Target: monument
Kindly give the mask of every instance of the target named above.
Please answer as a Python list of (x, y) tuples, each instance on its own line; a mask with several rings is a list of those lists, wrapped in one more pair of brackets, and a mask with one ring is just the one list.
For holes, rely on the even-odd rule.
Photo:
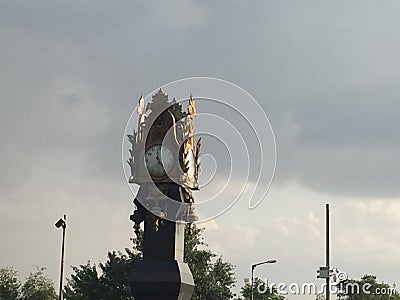
[(194, 123), (196, 112), (194, 99), (190, 95), (186, 110), (174, 99), (170, 102), (167, 96), (161, 89), (152, 96), (152, 100), (145, 108), (144, 97), (140, 98), (137, 110), (139, 117), (137, 128), (128, 138), (131, 144), (130, 155), (128, 162), (131, 171), (129, 183), (139, 185), (139, 189), (136, 195), (134, 202), (136, 209), (131, 217), (136, 234), (140, 229), (140, 224), (144, 222), (143, 249), (143, 258), (134, 265), (131, 277), (132, 293), (136, 300), (187, 300), (191, 298), (194, 287), (194, 283), (191, 271), (184, 261), (184, 232), (186, 223), (192, 223), (197, 220), (192, 204), (194, 200), (192, 190), (198, 189), (199, 153), (201, 144), (199, 139), (195, 144), (194, 131)]

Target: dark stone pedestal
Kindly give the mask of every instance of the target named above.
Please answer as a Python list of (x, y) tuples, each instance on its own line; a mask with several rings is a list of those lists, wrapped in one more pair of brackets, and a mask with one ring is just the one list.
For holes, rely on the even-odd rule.
[(186, 263), (176, 261), (150, 260), (140, 260), (134, 266), (134, 270), (132, 274), (132, 289), (135, 300), (190, 300), (194, 287), (194, 283), (192, 275), (188, 266)]
[[(192, 274), (188, 266), (184, 261), (184, 246), (185, 224), (181, 222), (175, 222), (160, 218), (151, 212), (163, 210), (167, 205), (164, 200), (166, 196), (178, 202), (182, 202), (180, 190), (180, 186), (176, 184), (165, 184), (158, 187), (165, 195), (160, 195), (146, 186), (140, 187), (139, 194), (146, 200), (149, 211), (135, 199), (138, 210), (144, 221), (143, 248), (143, 259), (137, 262), (133, 267), (131, 282), (132, 289), (135, 300), (190, 300), (194, 289), (194, 283)], [(168, 212), (175, 216), (177, 212)]]

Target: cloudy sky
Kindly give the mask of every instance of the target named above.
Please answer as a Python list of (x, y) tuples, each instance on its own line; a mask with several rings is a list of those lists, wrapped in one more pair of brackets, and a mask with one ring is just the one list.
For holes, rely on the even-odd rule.
[(239, 203), (220, 217), (208, 223), (205, 238), (213, 250), (235, 265), (238, 285), (250, 274), (250, 264), (275, 257), (279, 264), (259, 267), (255, 274), (272, 282), (315, 282), (316, 269), (324, 263), (324, 204), (330, 202), (332, 214), (332, 264), (356, 279), (367, 273), (377, 275), (379, 280), (399, 284), (400, 254), (400, 217), (399, 160), (400, 138), (397, 124), (400, 114), (400, 33), (400, 2), (395, 0), (285, 1), (194, 1), (170, 0), (157, 3), (145, 1), (21, 1), (1, 0), (0, 5), (0, 135), (2, 141), (0, 183), (0, 266), (13, 266), (24, 277), (37, 266), (46, 266), (50, 277), (57, 283), (61, 233), (53, 225), (66, 212), (68, 217), (66, 262), (68, 266), (105, 260), (107, 251), (130, 246), (132, 199), (121, 167), (121, 144), (126, 123), (140, 96), (174, 80), (195, 76), (217, 77), (237, 84), (253, 95), (268, 115), (275, 134), (278, 158), (275, 178), (268, 196), (256, 210), (248, 211), (246, 201)]

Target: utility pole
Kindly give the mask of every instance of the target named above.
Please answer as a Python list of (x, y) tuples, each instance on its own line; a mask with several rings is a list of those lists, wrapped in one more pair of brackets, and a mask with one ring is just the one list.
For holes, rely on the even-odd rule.
[(330, 266), (330, 234), (329, 209), (329, 205), (327, 202), (326, 207), (326, 267), (328, 271), (328, 275), (326, 279), (326, 300), (330, 300), (330, 278), (329, 274)]
[(326, 204), (326, 262), (325, 266), (320, 267), (317, 271), (317, 278), (324, 279), (325, 279), (326, 283), (326, 300), (330, 300), (330, 274), (331, 276), (330, 269), (330, 230), (329, 209), (329, 204)]

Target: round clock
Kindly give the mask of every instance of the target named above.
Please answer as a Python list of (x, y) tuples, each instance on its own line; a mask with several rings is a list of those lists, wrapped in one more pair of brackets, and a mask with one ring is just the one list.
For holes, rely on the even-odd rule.
[(157, 177), (159, 178), (165, 176), (167, 172), (171, 171), (173, 164), (173, 155), (171, 151), (167, 148), (159, 144), (150, 147), (145, 153), (144, 158), (145, 164), (148, 170), (149, 174), (153, 177)]

